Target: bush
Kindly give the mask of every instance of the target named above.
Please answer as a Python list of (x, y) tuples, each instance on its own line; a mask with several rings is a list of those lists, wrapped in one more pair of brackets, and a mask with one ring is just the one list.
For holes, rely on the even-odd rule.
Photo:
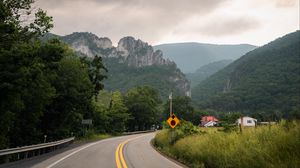
[[(233, 167), (231, 168), (240, 167), (248, 168), (263, 167), (298, 167), (300, 164), (300, 124), (295, 121), (291, 122), (282, 121), (282, 122), (276, 125), (268, 126), (262, 126), (255, 128), (245, 128), (242, 134), (235, 131), (230, 132), (216, 131), (209, 131), (205, 134), (192, 134), (178, 139), (173, 145), (169, 143), (168, 149), (169, 155), (170, 155), (185, 163), (191, 167), (211, 167), (215, 168), (222, 167)], [(168, 131), (163, 130), (158, 136), (163, 138), (157, 139), (164, 146), (167, 142), (167, 137)]]
[(197, 127), (192, 124), (192, 123), (187, 121), (181, 120), (181, 123), (173, 129), (170, 128), (167, 124), (163, 127), (166, 128), (157, 133), (155, 137), (153, 142), (155, 146), (161, 150), (169, 155), (172, 155), (173, 152), (170, 150), (172, 150), (171, 146), (177, 142), (175, 141), (177, 141), (185, 137), (190, 135), (203, 133), (205, 131), (202, 131)]
[(270, 127), (266, 126), (263, 126), (256, 129), (252, 128), (247, 129), (241, 134), (234, 132), (228, 133), (220, 132), (213, 134), (190, 136), (180, 140), (173, 146), (173, 153), (176, 157), (185, 162), (190, 164), (193, 167), (199, 167), (203, 166), (208, 167), (242, 167), (246, 168), (259, 167), (297, 167), (300, 162), (300, 129), (299, 124), (294, 123), (289, 125), (289, 131), (287, 131), (284, 123)]

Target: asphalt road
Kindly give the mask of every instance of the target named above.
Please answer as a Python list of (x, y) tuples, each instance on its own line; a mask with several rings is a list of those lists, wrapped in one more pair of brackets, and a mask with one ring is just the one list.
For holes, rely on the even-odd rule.
[(103, 140), (74, 147), (75, 146), (71, 147), (40, 156), (10, 164), (0, 166), (8, 168), (16, 167), (25, 168), (29, 167), (36, 168), (180, 168), (181, 166), (171, 161), (158, 153), (150, 144), (151, 139), (155, 136), (155, 133), (147, 133), (145, 134), (140, 134), (111, 138)]

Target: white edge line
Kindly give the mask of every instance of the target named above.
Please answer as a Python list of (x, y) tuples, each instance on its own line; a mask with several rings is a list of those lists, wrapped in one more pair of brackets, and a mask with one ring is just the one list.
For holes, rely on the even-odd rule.
[(124, 138), (124, 136), (122, 137), (122, 136), (120, 137), (111, 138), (107, 139), (101, 140), (100, 141), (89, 144), (71, 153), (65, 156), (51, 164), (46, 167), (47, 168), (51, 168), (60, 162), (77, 153), (80, 152), (80, 151), (85, 149), (91, 146), (104, 142), (111, 140), (113, 140), (117, 139)]

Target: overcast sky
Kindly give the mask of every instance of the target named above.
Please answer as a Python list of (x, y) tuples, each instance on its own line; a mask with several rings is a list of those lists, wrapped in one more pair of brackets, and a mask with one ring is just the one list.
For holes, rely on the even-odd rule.
[(196, 42), (220, 44), (234, 44), (247, 43), (255, 45), (262, 45), (276, 38), (299, 29), (299, 0), (37, 0), (35, 6), (43, 9), (47, 11), (48, 15), (53, 16), (55, 26), (51, 32), (60, 35), (70, 34), (73, 32), (91, 32), (100, 37), (109, 37), (115, 45), (121, 37), (128, 36), (133, 36), (154, 45), (156, 44), (182, 42)]

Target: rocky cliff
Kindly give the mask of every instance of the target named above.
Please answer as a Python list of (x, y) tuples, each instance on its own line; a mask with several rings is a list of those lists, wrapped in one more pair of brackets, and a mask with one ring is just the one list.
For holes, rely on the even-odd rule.
[(176, 64), (168, 59), (164, 59), (162, 51), (158, 50), (154, 51), (153, 47), (147, 43), (142, 41), (139, 39), (137, 40), (131, 36), (125, 37), (119, 40), (117, 47), (114, 47), (110, 39), (106, 37), (100, 38), (95, 35), (91, 33), (72, 33), (72, 34), (62, 37), (63, 41), (67, 42), (73, 49), (79, 52), (83, 53), (89, 57), (93, 57), (94, 55), (98, 55), (104, 58), (119, 58), (121, 59), (130, 66), (139, 67), (154, 65), (169, 65)]
[[(160, 50), (154, 50), (152, 46), (147, 43), (129, 36), (120, 39), (116, 47), (112, 45), (112, 41), (106, 37), (100, 38), (93, 34), (84, 32), (79, 34), (79, 32), (64, 36), (55, 36), (70, 45), (74, 50), (92, 58), (96, 55), (101, 56), (103, 59), (105, 64), (109, 70), (108, 79), (104, 81), (106, 89), (111, 90), (115, 90), (126, 91), (134, 86), (147, 85), (152, 86), (161, 92), (162, 96), (168, 95), (171, 91), (180, 95), (190, 95), (190, 83), (180, 69), (178, 69), (176, 64), (168, 59), (163, 59), (163, 52)], [(48, 35), (47, 39), (49, 39)]]

